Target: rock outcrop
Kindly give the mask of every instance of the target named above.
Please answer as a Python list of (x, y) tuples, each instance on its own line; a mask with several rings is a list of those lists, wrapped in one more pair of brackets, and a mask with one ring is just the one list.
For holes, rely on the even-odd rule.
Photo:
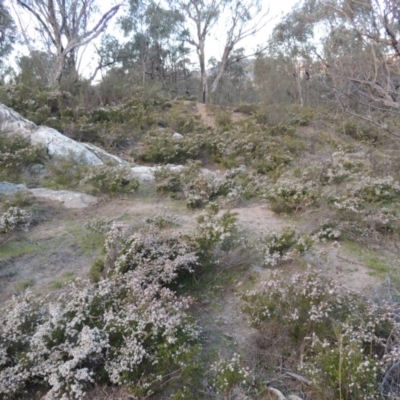
[(28, 190), (25, 184), (15, 184), (7, 182), (0, 182), (0, 194), (3, 195), (8, 195), (13, 194), (17, 192), (23, 191), (27, 191)]
[[(138, 181), (145, 182), (153, 182), (155, 179), (154, 173), (162, 167), (158, 166), (135, 166), (131, 168), (132, 172), (132, 176), (140, 180)], [(178, 172), (182, 170), (184, 167), (183, 165), (173, 165), (167, 164), (169, 165), (164, 166), (174, 172)]]
[[(32, 122), (22, 117), (20, 114), (0, 103), (0, 131), (19, 134), (30, 138), (32, 144), (40, 144), (46, 146), (49, 156), (70, 156), (77, 162), (92, 165), (100, 165), (106, 162), (112, 162), (122, 166), (126, 166), (133, 165), (110, 153), (90, 143), (79, 143), (65, 136), (56, 130), (52, 128), (44, 126), (38, 126)], [(131, 166), (132, 177), (138, 178), (142, 182), (153, 182), (155, 178), (153, 173), (162, 167), (159, 166)], [(165, 165), (172, 171), (178, 172), (184, 167), (181, 165)], [(175, 132), (172, 137), (178, 141), (184, 137), (180, 134)], [(38, 167), (36, 173), (43, 173), (44, 171)], [(212, 173), (207, 170), (202, 170), (203, 174)]]
[(95, 154), (82, 144), (75, 141), (63, 135), (53, 128), (42, 126), (38, 126), (32, 122), (25, 119), (21, 115), (0, 103), (0, 131), (11, 133), (17, 133), (29, 138), (33, 144), (40, 144), (46, 147), (50, 156), (71, 156), (77, 161), (92, 165), (99, 165), (103, 163)]
[(37, 188), (35, 189), (28, 189), (35, 197), (39, 197), (58, 201), (62, 203), (64, 207), (69, 208), (85, 208), (96, 204), (98, 199), (94, 196), (78, 192), (74, 192), (65, 190), (53, 190), (45, 188)]
[(65, 208), (85, 208), (97, 204), (97, 197), (83, 193), (70, 191), (66, 190), (53, 190), (46, 188), (40, 188), (28, 189), (25, 184), (15, 184), (7, 182), (0, 182), (0, 195), (11, 195), (21, 191), (25, 192), (29, 192), (36, 197), (44, 198), (61, 202)]

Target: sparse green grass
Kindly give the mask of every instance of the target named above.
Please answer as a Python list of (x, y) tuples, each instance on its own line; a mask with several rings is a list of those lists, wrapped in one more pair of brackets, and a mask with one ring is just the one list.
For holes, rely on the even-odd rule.
[(383, 279), (388, 275), (396, 282), (400, 282), (399, 271), (400, 273), (400, 264), (395, 261), (392, 257), (386, 256), (383, 251), (374, 250), (368, 249), (361, 245), (357, 243), (349, 241), (344, 241), (344, 247), (345, 251), (351, 256), (356, 258), (359, 262), (365, 265), (365, 267), (369, 269), (369, 275), (374, 276), (378, 278)]
[(88, 229), (83, 226), (82, 222), (73, 220), (75, 221), (67, 221), (65, 226), (65, 230), (56, 240), (61, 243), (65, 243), (71, 246), (76, 247), (76, 251), (86, 255), (91, 255), (95, 252), (99, 252), (103, 245), (104, 241), (104, 234), (102, 233), (93, 231)]
[(387, 274), (391, 274), (394, 272), (393, 270), (387, 262), (379, 258), (374, 257), (370, 257), (370, 258), (365, 259), (365, 265), (369, 268), (371, 269), (370, 275), (382, 277)]
[(38, 246), (32, 243), (25, 239), (21, 239), (17, 240), (10, 241), (0, 246), (0, 260), (5, 261), (14, 257), (17, 257), (24, 254), (27, 254), (37, 252)]
[(21, 292), (24, 291), (29, 288), (34, 286), (35, 284), (35, 280), (33, 279), (29, 279), (21, 281), (16, 284), (16, 289)]
[(73, 272), (65, 272), (62, 276), (62, 277), (56, 280), (51, 281), (50, 284), (51, 287), (56, 290), (59, 289), (63, 288), (66, 284), (73, 282), (76, 278), (76, 274)]

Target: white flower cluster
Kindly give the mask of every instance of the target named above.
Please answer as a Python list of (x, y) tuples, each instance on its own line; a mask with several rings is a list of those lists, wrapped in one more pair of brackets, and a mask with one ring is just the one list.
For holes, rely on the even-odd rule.
[(338, 240), (341, 236), (341, 231), (336, 227), (334, 222), (329, 220), (327, 220), (322, 223), (317, 231), (311, 236), (314, 242), (320, 242), (325, 243), (326, 241), (333, 240)]
[(306, 272), (293, 274), (290, 278), (285, 277), (280, 271), (273, 271), (270, 279), (261, 283), (260, 288), (256, 291), (250, 291), (243, 297), (248, 301), (254, 305), (253, 310), (248, 311), (254, 323), (262, 323), (272, 318), (284, 319), (289, 324), (299, 320), (299, 314), (303, 317), (301, 323), (308, 323), (313, 320), (316, 323), (322, 323), (327, 318), (333, 318), (342, 308), (346, 311), (351, 310), (355, 305), (351, 294), (332, 281), (328, 280), (318, 271), (308, 268)]
[(222, 185), (223, 185), (223, 181), (212, 174), (201, 174), (195, 179), (185, 188), (184, 193), (186, 201), (188, 207), (193, 208), (197, 208), (201, 206), (214, 198), (218, 196), (220, 190)]
[(270, 188), (266, 196), (270, 200), (284, 205), (288, 209), (295, 210), (299, 207), (307, 207), (313, 204), (317, 200), (319, 195), (313, 181), (302, 182), (302, 181), (286, 178), (280, 180)]
[(324, 176), (325, 179), (327, 184), (337, 184), (342, 182), (347, 179), (350, 175), (350, 172), (344, 168), (342, 164), (339, 164), (335, 165), (330, 168), (328, 168)]
[(250, 385), (252, 383), (252, 379), (250, 371), (248, 367), (242, 367), (241, 362), (240, 355), (235, 353), (231, 359), (227, 361), (223, 360), (217, 362), (212, 365), (211, 369), (215, 376), (214, 379), (214, 383), (218, 391), (223, 394), (227, 395), (231, 392), (234, 387)]
[[(191, 245), (178, 236), (174, 236), (171, 232), (157, 230), (155, 227), (151, 227), (147, 230), (143, 230), (135, 233), (129, 236), (124, 239), (125, 244), (116, 257), (113, 268), (117, 271), (121, 273), (131, 270), (135, 270), (141, 274), (143, 281), (155, 283), (169, 283), (175, 280), (181, 272), (185, 270), (189, 272), (193, 272), (193, 268), (198, 264), (197, 257), (194, 250)], [(112, 237), (113, 229), (108, 236), (106, 242), (106, 257), (110, 260), (110, 250), (114, 251), (115, 247), (110, 247), (110, 243), (114, 241)]]
[(393, 177), (389, 176), (382, 178), (375, 178), (368, 176), (364, 177), (347, 188), (354, 196), (362, 198), (365, 202), (371, 202), (390, 201), (396, 198), (400, 197), (400, 184), (395, 181)]
[(228, 250), (233, 244), (237, 236), (239, 229), (235, 213), (227, 212), (220, 216), (217, 216), (219, 209), (218, 205), (215, 203), (210, 203), (206, 209), (206, 213), (198, 217), (197, 224), (196, 240), (199, 245), (201, 250), (208, 251), (215, 247), (214, 246), (219, 245), (222, 250)]
[(358, 213), (368, 205), (368, 204), (390, 202), (400, 197), (400, 185), (392, 177), (376, 178), (367, 176), (347, 185), (347, 195), (334, 199), (334, 206), (339, 209), (349, 210)]
[(89, 384), (96, 382), (111, 382), (115, 384), (129, 384), (134, 392), (147, 394), (153, 390), (155, 384), (160, 384), (159, 376), (184, 367), (186, 358), (191, 349), (191, 344), (198, 336), (197, 330), (189, 321), (185, 311), (190, 303), (190, 298), (178, 298), (174, 292), (157, 284), (147, 284), (138, 271), (131, 271), (125, 274), (106, 279), (94, 285), (86, 281), (78, 281), (66, 292), (53, 301), (47, 302), (28, 293), (12, 300), (0, 316), (0, 392), (5, 397), (17, 396), (32, 385), (46, 393), (44, 399), (82, 399)]
[(8, 169), (15, 168), (19, 168), (20, 166), (25, 164), (27, 159), (30, 159), (36, 157), (38, 150), (33, 146), (28, 148), (20, 149), (10, 152), (1, 152), (1, 157), (0, 166)]
[(84, 226), (85, 228), (94, 232), (100, 233), (104, 233), (109, 230), (108, 229), (108, 223), (104, 220), (100, 218), (92, 218), (86, 221)]
[(331, 203), (336, 209), (351, 213), (358, 214), (359, 218), (366, 223), (368, 227), (383, 228), (387, 228), (391, 229), (400, 219), (397, 212), (395, 200), (400, 198), (400, 186), (391, 176), (383, 178), (364, 177), (358, 181), (352, 183), (347, 186), (347, 192), (345, 195), (331, 199)]
[(313, 242), (312, 238), (308, 235), (301, 235), (296, 238), (296, 230), (292, 227), (286, 227), (280, 231), (272, 230), (265, 233), (259, 241), (256, 248), (262, 253), (265, 266), (275, 266), (284, 261), (289, 261), (308, 250), (311, 246)]
[(25, 230), (27, 230), (32, 220), (32, 215), (26, 211), (17, 207), (10, 207), (7, 211), (0, 216), (0, 233), (7, 233), (18, 228)]
[(286, 277), (280, 272), (272, 272), (271, 278), (261, 284), (259, 289), (247, 292), (243, 297), (246, 302), (244, 309), (250, 316), (253, 326), (265, 333), (277, 326), (281, 332), (287, 332), (289, 336), (301, 348), (304, 355), (300, 366), (317, 387), (325, 390), (329, 386), (337, 398), (348, 398), (344, 396), (351, 392), (351, 398), (374, 399), (381, 398), (378, 389), (380, 377), (394, 364), (400, 362), (400, 323), (396, 321), (397, 305), (381, 301), (379, 305), (369, 302), (360, 295), (345, 289), (333, 281), (323, 276), (321, 272), (308, 268), (305, 272)]

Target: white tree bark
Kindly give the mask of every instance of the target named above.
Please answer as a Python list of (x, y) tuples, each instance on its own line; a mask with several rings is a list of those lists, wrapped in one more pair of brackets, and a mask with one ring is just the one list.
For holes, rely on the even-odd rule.
[(58, 86), (64, 73), (67, 57), (79, 47), (86, 45), (100, 35), (106, 28), (109, 22), (115, 15), (118, 11), (121, 5), (117, 5), (111, 8), (101, 16), (99, 20), (91, 27), (88, 26), (95, 13), (95, 0), (17, 0), (17, 4), (29, 12), (36, 20), (45, 36), (50, 42), (55, 53), (56, 58), (52, 73), (49, 80), (49, 86)]

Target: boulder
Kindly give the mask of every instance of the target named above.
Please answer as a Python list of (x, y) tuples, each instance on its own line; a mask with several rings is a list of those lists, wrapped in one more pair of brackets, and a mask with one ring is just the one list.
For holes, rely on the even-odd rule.
[(98, 147), (90, 143), (80, 143), (84, 146), (90, 151), (94, 153), (102, 162), (111, 162), (115, 164), (122, 165), (128, 165), (130, 164), (126, 161), (117, 156), (113, 155)]
[(37, 188), (35, 189), (28, 189), (34, 196), (62, 202), (63, 206), (67, 208), (85, 208), (96, 204), (98, 199), (94, 196), (82, 193), (69, 191), (65, 190), (53, 190), (45, 188)]
[[(153, 182), (155, 179), (154, 173), (161, 168), (163, 168), (160, 166), (135, 166), (131, 168), (132, 172), (132, 176), (140, 180), (138, 181), (145, 182)], [(172, 171), (175, 172), (179, 172), (185, 167), (182, 165), (173, 165), (167, 164), (169, 165), (163, 166), (164, 167), (168, 168)]]
[(26, 191), (28, 190), (25, 184), (15, 184), (7, 182), (0, 182), (0, 194), (7, 195), (13, 194), (20, 191)]
[(47, 149), (50, 156), (72, 156), (78, 162), (94, 165), (98, 165), (104, 163), (96, 155), (82, 144), (75, 141), (63, 135), (59, 132), (52, 128), (43, 126), (38, 126), (22, 117), (21, 115), (0, 103), (0, 130), (10, 133), (17, 133), (30, 138), (32, 143), (44, 145)]

